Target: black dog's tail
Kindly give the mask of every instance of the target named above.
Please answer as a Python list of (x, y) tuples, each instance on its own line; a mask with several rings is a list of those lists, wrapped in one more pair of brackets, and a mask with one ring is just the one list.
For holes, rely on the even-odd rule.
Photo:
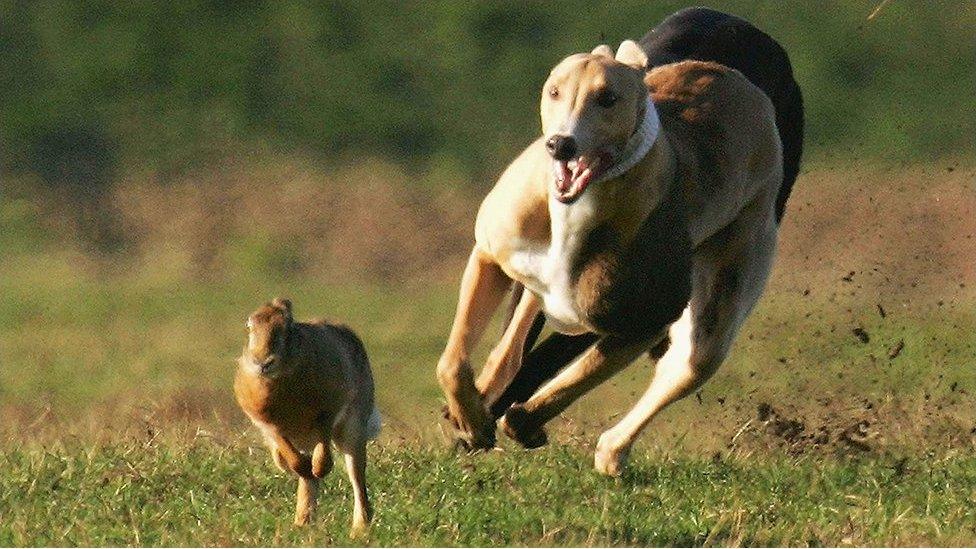
[(776, 108), (777, 124), (783, 149), (783, 182), (778, 193), (776, 203), (776, 221), (781, 222), (785, 211), (785, 207), (796, 179), (799, 174), (803, 147), (804, 112), (802, 95), (799, 86), (795, 81), (785, 92), (790, 98), (777, 105), (774, 99), (774, 104)]

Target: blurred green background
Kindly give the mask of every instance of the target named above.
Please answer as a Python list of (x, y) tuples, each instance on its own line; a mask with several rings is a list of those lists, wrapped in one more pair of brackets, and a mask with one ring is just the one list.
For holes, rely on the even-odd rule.
[[(291, 296), (299, 317), (325, 316), (344, 320), (360, 332), (373, 358), (381, 407), (394, 434), (438, 437), (440, 396), (432, 370), (448, 333), (478, 201), (509, 160), (538, 133), (538, 90), (552, 65), (568, 54), (641, 36), (683, 2), (211, 2), (0, 1), (0, 411), (3, 433), (41, 435), (65, 426), (111, 435), (144, 423), (245, 427), (229, 388), (246, 313), (274, 295)], [(713, 2), (714, 7), (747, 17), (782, 43), (792, 58), (807, 106), (806, 160), (784, 222), (780, 253), (768, 290), (725, 366), (700, 398), (681, 403), (653, 428), (657, 440), (687, 440), (691, 446), (723, 445), (762, 401), (815, 425), (846, 428), (867, 413), (890, 441), (912, 439), (929, 424), (963, 444), (972, 443), (973, 399), (957, 390), (974, 384), (976, 287), (976, 154), (976, 3), (891, 0), (869, 21), (878, 0), (839, 2)], [(627, 409), (648, 381), (646, 359), (565, 415), (589, 436)], [(851, 335), (854, 327), (871, 333), (870, 344)], [(905, 351), (895, 359), (886, 358), (903, 339)], [(704, 405), (701, 415), (679, 412)]]
[[(442, 167), (482, 180), (490, 179), (538, 131), (536, 95), (550, 68), (564, 55), (639, 36), (687, 2), (667, 1), (562, 2), (270, 1), (175, 0), (166, 2), (2, 0), (0, 10), (0, 165), (7, 174), (34, 172), (49, 181), (103, 182), (134, 166), (153, 170), (164, 178), (200, 166), (233, 150), (244, 154), (296, 152), (330, 163), (364, 155), (385, 157), (421, 174)], [(970, 0), (938, 1), (893, 0), (872, 20), (867, 20), (878, 0), (835, 1), (715, 1), (710, 5), (747, 18), (785, 45), (806, 97), (808, 158), (877, 158), (915, 161), (972, 152), (976, 121), (976, 4)]]
[[(508, 162), (539, 133), (537, 94), (551, 67), (568, 54), (639, 37), (685, 1), (193, 1), (0, 0), (0, 463), (0, 544), (151, 545), (343, 545), (349, 492), (336, 475), (326, 484), (322, 520), (306, 533), (283, 528), (293, 486), (275, 472), (230, 390), (247, 313), (277, 294), (293, 298), (298, 318), (321, 316), (349, 323), (368, 346), (385, 426), (369, 467), (380, 520), (372, 542), (380, 545), (476, 543), (675, 545), (972, 545), (973, 461), (976, 430), (976, 0), (718, 1), (710, 6), (745, 17), (777, 39), (789, 53), (806, 101), (805, 162), (787, 207), (771, 281), (721, 369), (702, 390), (667, 409), (644, 433), (634, 451), (636, 476), (612, 487), (586, 472), (598, 434), (621, 418), (647, 386), (654, 365), (645, 356), (550, 422), (552, 448), (524, 454), (500, 436), (505, 453), (449, 459), (434, 368), (450, 328), (479, 200)], [(500, 333), (496, 324), (472, 360), (477, 368)]]

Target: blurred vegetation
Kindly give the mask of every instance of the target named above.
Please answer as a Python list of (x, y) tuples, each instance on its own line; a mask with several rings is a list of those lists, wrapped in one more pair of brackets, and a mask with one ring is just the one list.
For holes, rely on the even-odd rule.
[[(685, 1), (541, 2), (243, 1), (0, 0), (0, 431), (0, 461), (11, 464), (0, 477), (0, 546), (61, 541), (74, 544), (342, 544), (345, 538), (349, 491), (334, 475), (325, 486), (321, 516), (313, 530), (282, 529), (294, 488), (272, 469), (228, 390), (247, 312), (275, 294), (293, 297), (302, 318), (323, 315), (350, 323), (369, 347), (387, 430), (373, 451), (371, 483), (378, 511), (374, 544), (811, 544), (971, 544), (973, 462), (976, 433), (976, 306), (976, 172), (973, 137), (976, 132), (976, 1), (890, 0), (876, 18), (866, 19), (880, 1), (715, 1), (710, 5), (748, 18), (786, 46), (806, 96), (808, 169), (791, 200), (769, 289), (743, 329), (728, 363), (703, 390), (666, 411), (639, 443), (632, 475), (613, 482), (586, 473), (592, 443), (646, 388), (650, 365), (644, 358), (553, 422), (553, 448), (529, 454), (508, 450), (461, 461), (428, 450), (444, 438), (438, 424), (442, 399), (432, 371), (449, 329), (480, 189), (538, 132), (537, 91), (551, 66), (567, 54), (642, 35)], [(520, 513), (497, 513), (504, 497), (519, 504)], [(756, 417), (763, 406), (779, 414), (766, 422)], [(523, 484), (515, 488), (491, 482), (507, 476)]]
[[(415, 186), (388, 164), (341, 169), (332, 174), (277, 165), (260, 170), (252, 166), (221, 168), (210, 178), (180, 179), (164, 185), (125, 180), (105, 194), (127, 241), (125, 254), (91, 255), (71, 226), (71, 205), (33, 200), (33, 188), (13, 185), (0, 207), (0, 446), (75, 432), (83, 438), (143, 429), (146, 420), (164, 431), (183, 425), (208, 429), (227, 421), (236, 430), (246, 426), (230, 390), (234, 361), (244, 341), (243, 319), (260, 303), (277, 295), (292, 297), (298, 318), (325, 317), (343, 321), (358, 331), (369, 350), (388, 436), (441, 442), (439, 425), (442, 394), (433, 373), (457, 304), (457, 281), (469, 251), (476, 193)], [(781, 233), (778, 255), (769, 286), (737, 339), (730, 359), (698, 395), (677, 404), (654, 422), (641, 444), (643, 448), (681, 447), (705, 456), (722, 449), (763, 402), (805, 426), (804, 436), (828, 430), (832, 449), (845, 429), (868, 421), (878, 450), (907, 449), (913, 452), (976, 448), (976, 257), (976, 166), (876, 170), (850, 166), (811, 169), (798, 185)], [(590, 448), (600, 430), (616, 422), (646, 388), (652, 364), (643, 358), (570, 408), (554, 425), (553, 440), (564, 440), (563, 430), (583, 437), (576, 446)], [(501, 331), (498, 317), (471, 360), (478, 369)], [(352, 189), (338, 183), (343, 180), (358, 181)]]
[[(537, 131), (537, 92), (550, 67), (567, 54), (641, 35), (686, 2), (621, 0), (610, 3), (576, 0), (550, 4), (528, 2), (260, 1), (184, 0), (164, 2), (0, 0), (0, 168), (7, 174), (32, 173), (53, 184), (94, 188), (131, 168), (168, 176), (203, 166), (232, 150), (245, 155), (299, 153), (325, 162), (366, 154), (394, 160), (413, 170), (447, 169), (480, 180), (490, 179)], [(972, 1), (940, 2), (893, 0), (873, 20), (867, 20), (877, 1), (786, 2), (714, 1), (711, 6), (744, 16), (779, 40), (791, 55), (808, 104), (808, 139), (811, 157), (865, 157), (916, 160), (969, 153), (976, 128), (974, 84), (976, 80), (976, 10)]]

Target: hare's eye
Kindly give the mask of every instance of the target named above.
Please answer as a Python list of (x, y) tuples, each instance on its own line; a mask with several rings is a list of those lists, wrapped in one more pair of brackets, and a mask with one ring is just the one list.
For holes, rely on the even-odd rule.
[(559, 97), (560, 93), (558, 87), (554, 86), (553, 86), (549, 88), (548, 93), (551, 98), (556, 99)]

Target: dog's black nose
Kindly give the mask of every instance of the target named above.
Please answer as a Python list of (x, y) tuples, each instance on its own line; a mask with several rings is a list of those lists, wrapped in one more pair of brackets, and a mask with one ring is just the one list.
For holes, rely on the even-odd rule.
[(549, 153), (554, 159), (562, 161), (567, 161), (576, 156), (577, 148), (575, 141), (572, 136), (556, 135), (546, 140), (546, 148)]

